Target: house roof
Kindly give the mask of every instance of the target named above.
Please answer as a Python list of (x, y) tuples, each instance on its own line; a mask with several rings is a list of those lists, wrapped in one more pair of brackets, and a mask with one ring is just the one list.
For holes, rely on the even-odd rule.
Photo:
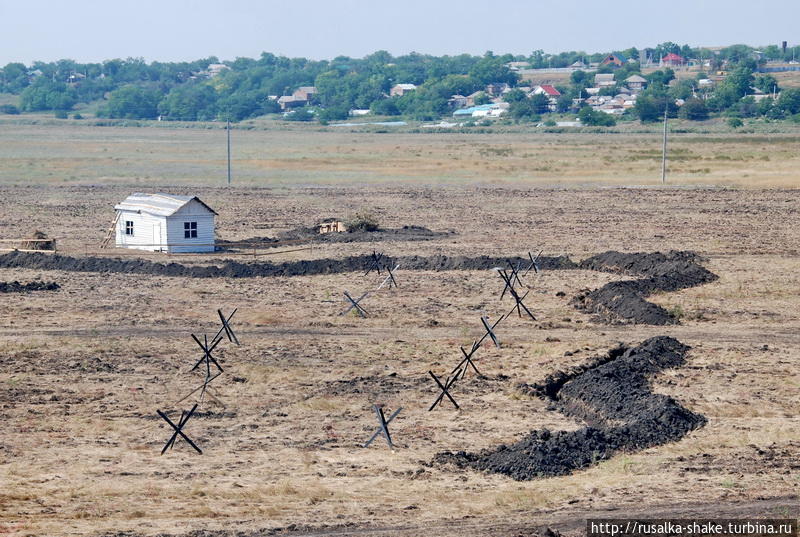
[(600, 73), (595, 75), (595, 83), (604, 82), (613, 82), (614, 80), (614, 74), (612, 73)]
[(684, 58), (681, 56), (677, 54), (673, 53), (669, 53), (662, 58), (662, 61), (684, 62)]
[(119, 204), (114, 207), (117, 211), (127, 211), (142, 212), (158, 216), (172, 216), (191, 201), (195, 200), (216, 215), (217, 213), (196, 196), (188, 196), (159, 193), (134, 193), (129, 196)]
[(626, 82), (643, 83), (647, 82), (647, 79), (639, 75), (634, 74), (625, 79)]
[(295, 91), (302, 92), (313, 94), (317, 93), (317, 90), (315, 86), (301, 86)]
[(473, 112), (480, 111), (488, 111), (494, 108), (496, 108), (496, 104), (484, 104), (458, 110), (454, 112), (454, 116), (459, 115), (457, 116), (464, 115), (472, 115)]
[(412, 90), (416, 89), (416, 85), (415, 84), (407, 83), (398, 83), (400, 84), (396, 84), (393, 88), (399, 88), (405, 90)]
[(612, 60), (616, 58), (619, 62), (623, 63), (627, 63), (627, 58), (624, 54), (620, 53), (612, 53), (608, 55), (607, 55), (603, 61), (607, 61)]
[(545, 84), (546, 85), (541, 85), (539, 86), (543, 92), (550, 96), (556, 97), (561, 95), (560, 93), (554, 86)]

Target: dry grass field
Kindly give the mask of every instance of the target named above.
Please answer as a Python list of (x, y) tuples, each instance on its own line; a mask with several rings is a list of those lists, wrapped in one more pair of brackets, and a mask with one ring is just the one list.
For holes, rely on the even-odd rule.
[[(218, 237), (230, 240), (273, 235), (326, 218), (368, 209), (388, 228), (416, 225), (456, 233), (431, 240), (315, 244), (313, 251), (272, 255), (261, 262), (368, 254), (377, 249), (389, 255), (518, 256), (536, 249), (578, 260), (603, 251), (696, 250), (718, 281), (649, 298), (681, 317), (676, 326), (604, 325), (569, 305), (570, 296), (624, 276), (581, 270), (550, 270), (529, 279), (529, 304), (538, 321), (510, 317), (498, 331), (503, 347), (481, 347), (476, 363), (487, 378), (469, 377), (452, 390), (462, 409), (445, 405), (427, 412), (438, 391), (426, 371), (445, 375), (460, 358), (459, 347), (481, 336), (480, 315), (506, 313), (512, 306), (495, 271), (398, 271), (399, 289), (383, 290), (364, 299), (370, 317), (340, 316), (343, 289), (358, 295), (377, 286), (382, 277), (360, 273), (250, 278), (185, 278), (132, 274), (0, 269), (0, 281), (56, 281), (61, 290), (0, 294), (0, 535), (62, 536), (237, 535), (527, 535), (545, 525), (569, 535), (582, 534), (587, 516), (798, 516), (800, 433), (800, 207), (797, 135), (675, 135), (670, 187), (655, 189), (660, 169), (658, 134), (587, 135), (362, 133), (303, 129), (235, 132), (234, 187), (224, 188), (224, 130), (208, 129), (51, 127), (0, 125), (0, 238), (20, 237), (38, 229), (56, 237), (65, 254), (79, 257), (98, 247), (118, 201), (134, 190), (162, 190), (198, 195), (218, 212)], [(677, 442), (616, 456), (568, 476), (526, 481), (431, 463), (440, 451), (476, 451), (515, 441), (534, 429), (573, 430), (582, 425), (516, 388), (605, 352), (620, 342), (635, 344), (656, 335), (670, 335), (692, 346), (686, 365), (656, 375), (652, 389), (707, 417), (708, 423)], [(239, 309), (232, 323), (243, 345), (221, 344), (216, 353), (226, 371), (212, 386), (224, 406), (207, 399), (184, 430), (204, 451), (200, 456), (181, 440), (163, 456), (158, 455), (171, 432), (155, 412), (161, 408), (176, 420), (190, 402), (175, 403), (202, 379), (187, 372), (202, 355), (189, 334), (216, 333), (215, 308)], [(405, 409), (390, 426), (397, 448), (392, 452), (380, 438), (366, 450), (362, 445), (376, 427), (373, 403)], [(228, 255), (182, 256), (144, 253), (142, 259), (190, 264), (223, 263)]]

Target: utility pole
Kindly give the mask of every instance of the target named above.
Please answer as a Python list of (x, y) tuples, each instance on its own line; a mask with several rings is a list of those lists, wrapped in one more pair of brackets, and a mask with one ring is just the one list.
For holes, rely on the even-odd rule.
[(230, 120), (228, 116), (227, 123), (227, 129), (226, 127), (227, 133), (227, 182), (230, 187), (231, 184), (231, 148), (230, 125)]
[(665, 103), (664, 118), (663, 142), (662, 149), (662, 175), (661, 173), (662, 184), (665, 184), (666, 180), (667, 153), (667, 119), (668, 101)]

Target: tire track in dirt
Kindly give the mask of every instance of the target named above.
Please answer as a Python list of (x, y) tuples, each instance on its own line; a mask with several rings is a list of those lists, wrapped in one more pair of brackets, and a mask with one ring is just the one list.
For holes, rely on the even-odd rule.
[[(466, 517), (427, 522), (422, 524), (319, 526), (301, 526), (291, 525), (287, 527), (244, 530), (200, 530), (177, 534), (160, 534), (160, 537), (260, 537), (276, 536), (297, 537), (381, 537), (386, 536), (409, 537), (451, 536), (468, 537), (556, 537), (560, 534), (569, 535), (585, 535), (586, 520), (592, 518), (622, 518), (653, 519), (703, 518), (712, 519), (755, 518), (769, 516), (775, 518), (797, 518), (800, 514), (796, 496), (782, 496), (745, 501), (718, 501), (706, 503), (670, 503), (658, 504), (643, 508), (619, 507), (605, 507), (584, 509), (576, 508), (545, 510), (519, 515), (512, 515), (499, 518), (474, 518)], [(145, 537), (139, 532), (125, 532), (104, 533), (99, 537)]]

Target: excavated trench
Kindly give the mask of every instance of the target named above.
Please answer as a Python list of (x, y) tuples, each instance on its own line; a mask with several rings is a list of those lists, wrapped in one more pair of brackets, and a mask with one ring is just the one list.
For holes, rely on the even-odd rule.
[(541, 383), (520, 386), (522, 391), (552, 401), (552, 408), (584, 422), (586, 426), (574, 431), (535, 430), (518, 442), (477, 453), (459, 452), (443, 452), (434, 457), (436, 463), (508, 475), (518, 481), (569, 474), (611, 457), (621, 451), (635, 451), (676, 441), (707, 422), (705, 417), (687, 410), (671, 397), (652, 393), (648, 378), (664, 369), (682, 366), (689, 347), (670, 337), (661, 336), (649, 339), (637, 346), (616, 348), (580, 367), (550, 375)]
[(677, 324), (678, 320), (669, 312), (660, 306), (647, 301), (646, 297), (656, 292), (671, 292), (708, 283), (715, 281), (718, 277), (699, 264), (699, 256), (692, 252), (644, 253), (635, 253), (631, 254), (609, 251), (587, 259), (578, 264), (581, 269), (604, 271), (634, 276), (644, 276), (644, 278), (611, 282), (598, 289), (582, 291), (570, 301), (577, 309), (595, 314), (598, 321), (613, 324), (633, 323), (658, 325)]
[[(655, 292), (670, 292), (714, 281), (718, 277), (700, 265), (698, 255), (689, 252), (647, 253), (606, 252), (577, 263), (565, 256), (539, 258), (539, 265), (542, 270), (580, 269), (610, 272), (641, 278), (612, 282), (598, 289), (583, 291), (571, 300), (576, 309), (596, 314), (597, 321), (608, 323), (675, 324), (678, 320), (662, 307), (647, 301), (646, 297)], [(131, 273), (194, 278), (238, 278), (313, 275), (367, 271), (373, 259), (368, 255), (277, 263), (262, 262), (246, 263), (227, 261), (218, 265), (204, 266), (154, 262), (142, 259), (127, 259), (96, 257), (78, 258), (54, 254), (11, 252), (0, 256), (0, 268), (17, 268), (106, 273)], [(521, 257), (459, 256), (434, 255), (430, 256), (403, 256), (383, 259), (386, 265), (399, 264), (403, 270), (447, 271), (452, 270), (488, 270), (495, 267), (528, 266), (530, 260)]]

